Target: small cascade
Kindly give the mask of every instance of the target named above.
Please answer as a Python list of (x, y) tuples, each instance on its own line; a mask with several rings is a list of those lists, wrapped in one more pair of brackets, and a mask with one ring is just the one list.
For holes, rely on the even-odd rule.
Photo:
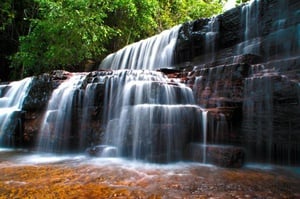
[(176, 43), (178, 31), (180, 28), (180, 26), (176, 26), (171, 29), (163, 31), (163, 32), (155, 36), (140, 41), (127, 46), (113, 54), (110, 55), (102, 61), (99, 69), (142, 69), (153, 70), (164, 67), (168, 67), (172, 66), (173, 58), (173, 49)]
[[(300, 50), (299, 45), (300, 36), (299, 31), (299, 12), (290, 12), (289, 9), (288, 1), (280, 0), (278, 4), (280, 8), (275, 10), (276, 16), (273, 21), (271, 28), (272, 32), (269, 35), (265, 42), (263, 49), (266, 53), (266, 54), (274, 59), (285, 59), (290, 58), (294, 56), (298, 56)], [(298, 25), (294, 26), (289, 25), (294, 23), (298, 24)]]
[[(56, 89), (53, 92), (46, 111), (40, 131), (40, 134), (38, 148), (39, 151), (48, 152), (61, 152), (69, 150), (72, 150), (72, 148), (76, 148), (78, 144), (78, 135), (75, 135), (78, 133), (79, 123), (78, 116), (81, 114), (77, 112), (77, 108), (81, 106), (82, 102), (82, 96), (83, 94), (81, 90), (82, 85), (86, 76), (82, 74), (69, 74), (72, 76), (66, 80)], [(74, 138), (74, 142), (71, 141), (73, 140), (69, 138)]]
[(244, 116), (244, 131), (247, 132), (247, 140), (249, 147), (254, 147), (253, 151), (255, 151), (255, 158), (261, 155), (265, 156), (263, 158), (270, 161), (272, 151), (273, 119), (273, 83), (272, 76), (262, 76), (260, 77), (255, 77), (247, 78), (245, 84), (245, 100), (243, 108)]
[[(231, 70), (235, 70), (233, 68), (221, 66), (213, 68), (202, 68), (196, 71), (199, 76), (196, 77), (194, 82), (193, 89), (195, 99), (198, 104), (205, 109), (202, 116), (204, 123), (209, 123), (209, 126), (203, 124), (204, 127), (206, 127), (204, 132), (206, 132), (203, 141), (208, 142), (211, 144), (231, 144), (228, 138), (230, 132), (229, 125), (227, 125), (227, 120), (225, 115), (231, 115), (231, 109), (234, 109), (237, 105), (231, 102), (232, 99), (236, 98), (237, 104), (240, 96), (232, 92), (232, 88), (236, 87), (240, 87), (240, 85), (234, 85), (232, 82), (232, 78)], [(203, 143), (204, 146), (207, 143)]]
[(262, 66), (253, 66), (255, 73), (245, 80), (243, 111), (243, 117), (242, 128), (244, 136), (245, 144), (248, 148), (249, 160), (262, 161), (284, 164), (293, 164), (298, 161), (299, 149), (299, 145), (296, 140), (297, 138), (299, 125), (296, 121), (299, 116), (299, 103), (300, 99), (297, 91), (298, 83), (292, 80), (272, 69), (266, 69)]
[(20, 134), (20, 132), (15, 132), (21, 127), (22, 109), (23, 102), (26, 96), (30, 86), (32, 78), (26, 78), (22, 80), (10, 83), (10, 84), (0, 87), (0, 142), (0, 146), (4, 145), (5, 146), (9, 146), (13, 145), (14, 141), (14, 133)]
[(206, 62), (211, 62), (215, 60), (215, 53), (217, 46), (217, 40), (219, 33), (219, 19), (216, 17), (212, 17), (214, 18), (211, 18), (207, 25), (207, 31), (205, 34), (205, 46)]
[(258, 17), (259, 11), (259, 0), (252, 0), (251, 2), (247, 4), (242, 7), (241, 20), (242, 28), (240, 29), (244, 30), (243, 41), (243, 42), (238, 45), (237, 53), (240, 54), (259, 54), (260, 51), (259, 46), (260, 48), (259, 28), (258, 24), (259, 16)]
[[(153, 71), (131, 70), (119, 70), (111, 72), (113, 73), (107, 76), (105, 82), (105, 93), (106, 93), (104, 101), (104, 111), (103, 122), (105, 125), (109, 121), (120, 117), (121, 110), (125, 99), (128, 104), (130, 101), (129, 94), (124, 91), (124, 89), (134, 85), (128, 82), (132, 82), (151, 81), (165, 83), (167, 83), (167, 78), (161, 73)], [(146, 87), (146, 90), (142, 91), (145, 93), (149, 92), (150, 87)], [(142, 100), (137, 97), (136, 99)], [(138, 88), (142, 88), (140, 87), (137, 85)], [(126, 98), (124, 97), (126, 93)], [(133, 103), (135, 102), (130, 102)]]
[[(100, 112), (99, 107), (102, 107), (102, 99), (104, 99), (104, 88), (105, 76), (100, 76), (97, 80), (97, 82), (92, 83), (88, 83), (85, 90), (84, 95), (82, 110), (82, 120), (80, 126), (80, 144), (79, 146), (80, 150), (84, 150), (89, 144), (87, 143), (92, 142), (92, 143), (97, 140), (96, 138), (91, 136), (91, 134), (93, 134), (94, 129), (99, 129), (99, 131), (101, 130), (101, 126), (97, 123), (92, 126), (91, 127), (92, 120), (101, 120), (99, 117)], [(89, 137), (92, 137), (93, 140), (89, 140)]]
[(105, 80), (105, 93), (103, 123), (105, 126), (104, 138), (101, 147), (95, 147), (105, 152), (105, 148), (117, 147), (118, 156), (154, 162), (167, 162), (183, 159), (186, 146), (193, 139), (199, 139), (200, 137), (198, 130), (201, 124), (199, 115), (200, 109), (195, 105), (193, 95), (191, 89), (183, 85), (176, 83), (170, 83), (167, 77), (160, 72), (136, 70), (132, 71), (126, 70), (122, 71), (118, 70), (107, 76)]
[(208, 111), (203, 111), (202, 113), (203, 133), (203, 163), (206, 163), (206, 155), (207, 139), (207, 117)]
[(242, 80), (243, 76), (249, 72), (249, 66), (244, 64), (235, 64), (231, 65), (222, 65), (210, 68), (195, 67), (194, 70), (197, 75), (194, 82), (193, 89), (194, 94), (196, 102), (202, 107), (207, 108), (218, 108), (222, 107), (235, 106), (234, 101), (239, 102), (242, 100), (241, 91), (241, 86), (240, 82), (234, 82), (238, 79)]

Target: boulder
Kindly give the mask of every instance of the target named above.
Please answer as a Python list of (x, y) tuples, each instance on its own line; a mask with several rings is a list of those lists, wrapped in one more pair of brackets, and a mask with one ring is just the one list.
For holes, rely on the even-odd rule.
[(234, 146), (228, 145), (206, 145), (198, 143), (192, 143), (188, 145), (187, 154), (188, 160), (194, 161), (202, 163), (207, 163), (216, 165), (221, 167), (238, 168), (242, 167), (245, 161), (245, 150), (241, 147)]
[(28, 94), (25, 98), (24, 102), (23, 103), (23, 110), (28, 111), (38, 111), (43, 110), (47, 108), (47, 104), (51, 96), (52, 92), (58, 85), (53, 81), (52, 80), (50, 75), (48, 74), (44, 74), (33, 78), (32, 82), (30, 86)]
[(116, 157), (118, 155), (118, 151), (117, 147), (105, 145), (96, 145), (98, 146), (93, 146), (89, 148), (86, 149), (86, 154), (90, 155), (88, 156), (99, 157)]

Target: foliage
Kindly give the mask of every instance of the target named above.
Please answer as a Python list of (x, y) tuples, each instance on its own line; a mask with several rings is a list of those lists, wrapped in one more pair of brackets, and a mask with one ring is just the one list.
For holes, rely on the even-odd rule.
[(158, 22), (159, 32), (174, 25), (184, 23), (184, 22), (199, 18), (204, 18), (211, 17), (212, 15), (221, 13), (224, 1), (214, 0), (163, 0), (159, 3), (160, 7), (158, 13), (156, 17), (156, 21)]
[(4, 30), (7, 25), (7, 24), (11, 24), (13, 19), (14, 19), (15, 13), (13, 9), (12, 8), (11, 1), (13, 0), (4, 0), (0, 2), (0, 19), (0, 30)]
[(114, 10), (112, 10), (108, 13), (108, 17), (106, 18), (105, 23), (114, 29), (118, 31), (119, 34), (115, 35), (114, 36), (109, 43), (109, 46), (107, 46), (108, 51), (112, 52), (128, 44), (152, 35), (156, 33), (156, 23), (153, 16), (157, 8), (158, 4), (156, 0), (122, 0), (116, 1), (112, 1), (117, 5)]
[(13, 79), (20, 77), (20, 71), (16, 70), (14, 74), (12, 72), (8, 74), (10, 70), (9, 67), (9, 61), (7, 56), (16, 53), (18, 49), (19, 43), (19, 37), (23, 35), (27, 35), (30, 30), (30, 23), (29, 19), (36, 17), (37, 8), (35, 3), (31, 0), (1, 0), (0, 5), (0, 60), (1, 64), (0, 73), (1, 78), (5, 79), (6, 81), (9, 80), (9, 75)]
[(251, 0), (236, 0), (236, 5), (238, 5), (249, 2)]
[(111, 9), (113, 9), (108, 1), (102, 1), (100, 2), (92, 0), (87, 1), (83, 0), (75, 0), (77, 1), (67, 0), (52, 1), (44, 0), (35, 0), (39, 5), (39, 13), (38, 18), (31, 19), (32, 31), (27, 35), (20, 38), (21, 45), (20, 46), (19, 51), (13, 58), (13, 65), (16, 66), (22, 65), (24, 68), (25, 75), (30, 74), (38, 73), (57, 68), (62, 68), (67, 65), (72, 64), (76, 64), (82, 61), (86, 58), (91, 58), (104, 52), (103, 44), (109, 41), (112, 35), (117, 34), (117, 31), (104, 24), (105, 13)]
[[(55, 69), (65, 69), (71, 65), (78, 65), (86, 60), (93, 59), (101, 59), (107, 54), (116, 50), (128, 44), (155, 34), (163, 30), (192, 19), (203, 17), (208, 17), (214, 14), (221, 13), (223, 1), (217, 0), (117, 0), (33, 0), (38, 7), (34, 9), (38, 11), (37, 15), (26, 18), (30, 23), (28, 30), (28, 34), (19, 37), (20, 44), (18, 52), (12, 58), (12, 66), (16, 72), (21, 69), (25, 76), (36, 74)], [(6, 22), (11, 23), (7, 18)], [(9, 10), (8, 6), (5, 10)]]

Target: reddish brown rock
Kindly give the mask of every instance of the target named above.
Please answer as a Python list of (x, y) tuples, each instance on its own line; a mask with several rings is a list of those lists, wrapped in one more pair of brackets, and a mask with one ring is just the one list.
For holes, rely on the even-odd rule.
[(189, 160), (196, 161), (196, 162), (212, 164), (222, 167), (238, 168), (242, 167), (245, 161), (245, 152), (243, 148), (235, 146), (225, 145), (206, 145), (194, 143), (191, 143), (189, 146), (187, 151), (188, 153)]

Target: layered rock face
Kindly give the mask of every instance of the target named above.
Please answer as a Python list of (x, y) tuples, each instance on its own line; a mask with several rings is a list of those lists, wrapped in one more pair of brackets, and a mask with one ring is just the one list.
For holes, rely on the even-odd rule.
[(175, 64), (185, 65), (191, 62), (195, 65), (205, 64), (205, 66), (213, 65), (228, 64), (235, 61), (235, 56), (243, 54), (253, 54), (261, 56), (260, 62), (274, 61), (279, 59), (296, 58), (299, 54), (299, 1), (295, 0), (270, 0), (260, 1), (256, 0), (249, 4), (235, 8), (211, 19), (201, 19), (186, 23), (182, 27), (179, 33), (178, 40), (176, 44), (176, 49)]
[(300, 2), (296, 0), (268, 0), (264, 1), (253, 1), (249, 4), (228, 11), (223, 14), (211, 19), (201, 19), (184, 24), (179, 34), (176, 49), (175, 63), (186, 72), (184, 81), (193, 88), (198, 104), (209, 109), (210, 117), (208, 137), (208, 142), (215, 143), (235, 143), (247, 147), (248, 160), (253, 161), (273, 162), (285, 164), (299, 164), (299, 155), (300, 127), (297, 121), (300, 121), (300, 100), (299, 96), (300, 84), (300, 50), (299, 45), (300, 37), (299, 14)]

